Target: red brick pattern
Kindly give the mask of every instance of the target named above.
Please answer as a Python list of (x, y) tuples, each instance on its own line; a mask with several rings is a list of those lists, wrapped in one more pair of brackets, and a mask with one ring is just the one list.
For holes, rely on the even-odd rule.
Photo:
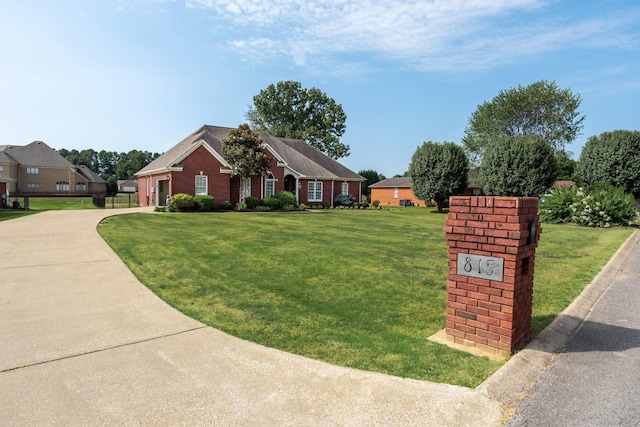
[[(541, 230), (539, 222), (537, 198), (496, 197), (488, 196), (456, 196), (450, 198), (450, 209), (444, 230), (449, 250), (449, 264), (446, 324), (446, 334), (456, 343), (467, 345), (502, 356), (508, 356), (528, 342), (530, 337), (535, 253)], [(503, 282), (457, 275), (457, 253), (504, 258)], [(529, 223), (535, 221), (538, 232), (534, 243), (529, 245)]]

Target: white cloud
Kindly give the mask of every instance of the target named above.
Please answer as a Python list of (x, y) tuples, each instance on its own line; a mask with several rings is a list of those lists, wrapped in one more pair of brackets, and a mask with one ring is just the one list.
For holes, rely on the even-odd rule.
[(323, 63), (335, 68), (340, 54), (362, 54), (377, 58), (392, 59), (422, 70), (483, 69), (556, 50), (571, 47), (631, 47), (638, 35), (625, 35), (624, 30), (634, 29), (634, 21), (640, 16), (640, 8), (608, 16), (574, 21), (572, 17), (554, 16), (551, 2), (542, 0), (325, 0), (311, 2), (307, 0), (186, 0), (186, 7), (202, 9), (210, 12), (219, 26), (223, 25), (226, 32), (233, 33), (231, 47), (240, 55), (262, 61), (270, 57), (278, 58), (287, 57), (296, 65), (310, 67)]

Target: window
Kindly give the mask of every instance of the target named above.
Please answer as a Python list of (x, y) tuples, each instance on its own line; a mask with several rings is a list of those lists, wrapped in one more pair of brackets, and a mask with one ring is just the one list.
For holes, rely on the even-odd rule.
[(28, 167), (27, 170), (27, 174), (39, 174), (39, 168), (35, 167)]
[(311, 202), (318, 202), (322, 201), (322, 182), (315, 181), (313, 182), (309, 182), (308, 185), (308, 200)]
[(251, 197), (251, 178), (242, 178), (241, 183), (240, 194), (241, 198)]
[(27, 188), (30, 189), (38, 189), (39, 187), (39, 183), (27, 183)]
[(475, 196), (482, 196), (482, 190), (479, 188), (473, 188), (472, 191), (472, 195)]
[(57, 182), (56, 185), (56, 191), (68, 191), (69, 189), (69, 183), (67, 182)]
[(4, 166), (2, 165), (0, 165), (0, 172), (3, 172), (4, 170)]
[(343, 182), (342, 185), (341, 194), (346, 195), (348, 194), (349, 188), (348, 182)]
[(275, 193), (275, 180), (273, 174), (270, 173), (266, 176), (265, 181), (265, 198), (268, 197), (272, 197)]
[(398, 198), (398, 188), (396, 187), (394, 187), (393, 193), (393, 197), (396, 198)]
[(196, 175), (195, 178), (195, 195), (207, 195), (208, 193), (208, 176), (204, 175)]
[(80, 182), (76, 183), (76, 191), (86, 191), (86, 183), (84, 182)]

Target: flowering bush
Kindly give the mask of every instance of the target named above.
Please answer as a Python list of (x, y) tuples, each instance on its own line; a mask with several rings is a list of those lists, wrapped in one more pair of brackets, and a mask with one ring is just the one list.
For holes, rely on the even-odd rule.
[(588, 192), (581, 188), (566, 187), (560, 190), (552, 190), (551, 194), (546, 195), (540, 209), (540, 215), (543, 222), (558, 223), (570, 222), (581, 225), (595, 227), (608, 227), (616, 225), (631, 225), (635, 217), (635, 200), (632, 195), (625, 193), (623, 188), (613, 186), (609, 184), (598, 184), (592, 190)]

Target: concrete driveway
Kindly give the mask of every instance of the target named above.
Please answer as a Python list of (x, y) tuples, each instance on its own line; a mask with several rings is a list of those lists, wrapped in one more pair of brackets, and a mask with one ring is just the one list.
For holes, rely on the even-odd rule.
[(97, 224), (106, 216), (116, 213), (151, 212), (147, 209), (50, 211), (0, 223), (0, 425), (296, 425), (350, 425), (499, 426), (505, 405), (488, 397), (488, 392), (401, 378), (338, 367), (249, 343), (203, 325), (175, 311), (142, 286), (96, 232)]

